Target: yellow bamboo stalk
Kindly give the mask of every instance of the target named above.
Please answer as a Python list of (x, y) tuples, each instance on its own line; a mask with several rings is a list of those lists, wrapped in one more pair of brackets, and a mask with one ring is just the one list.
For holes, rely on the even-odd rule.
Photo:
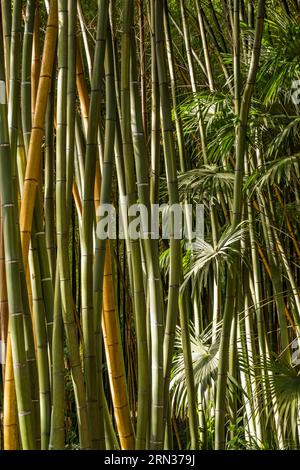
[[(40, 12), (38, 3), (37, 2), (34, 21), (33, 42), (32, 60), (31, 69), (31, 103), (32, 121), (34, 120), (34, 116), (36, 105), (37, 96), (39, 80), (41, 70), (40, 49)], [(42, 190), (43, 186), (43, 181), (42, 166), (40, 165), (39, 177), (38, 184), (38, 193), (40, 206), (43, 207), (43, 194)]]
[(2, 376), (4, 381), (5, 373), (5, 364), (6, 346), (8, 326), (8, 304), (6, 283), (5, 264), (4, 242), (3, 238), (2, 223), (2, 212), (0, 207), (0, 312), (1, 334), (1, 352), (0, 352), (2, 360)]
[[(107, 241), (106, 249), (103, 288), (103, 308), (102, 325), (104, 344), (109, 375), (111, 393), (112, 397), (115, 417), (122, 450), (130, 450), (135, 448), (135, 442), (131, 420), (127, 391), (125, 374), (125, 370), (121, 345), (119, 320), (115, 309), (115, 305), (111, 261), (110, 245)], [(81, 56), (77, 47), (76, 70), (76, 81), (84, 127), (86, 133), (88, 121), (89, 99), (83, 69)], [(97, 159), (96, 166), (94, 199), (96, 211), (100, 202), (101, 180), (101, 174), (99, 160)]]
[(0, 308), (1, 330), (1, 341), (2, 374), (4, 385), (4, 401), (3, 420), (4, 442), (4, 450), (16, 450), (19, 448), (18, 429), (17, 414), (16, 397), (14, 381), (10, 335), (8, 333), (8, 322), (9, 314), (6, 282), (5, 263), (4, 244), (2, 228), (2, 213), (0, 209)]
[(133, 450), (135, 445), (131, 422), (126, 383), (124, 363), (122, 359), (123, 356), (121, 344), (119, 320), (115, 308), (113, 281), (111, 262), (110, 244), (107, 240), (106, 248), (103, 287), (103, 305), (102, 326), (105, 350), (108, 368), (110, 385), (114, 410), (115, 417), (122, 450)]
[[(116, 313), (115, 306), (111, 260), (110, 245), (107, 241), (105, 260), (103, 287), (103, 309), (102, 324), (104, 344), (109, 374), (110, 385), (116, 422), (120, 440), (122, 450), (132, 450), (135, 446), (130, 414), (126, 383), (125, 372), (121, 345), (119, 321)], [(99, 162), (98, 164), (98, 171), (96, 172), (95, 193), (95, 205), (97, 208), (100, 200), (100, 192), (101, 180)], [(78, 200), (76, 205), (81, 217), (82, 208), (81, 204)], [(74, 194), (74, 185), (73, 187), (73, 196)]]
[[(108, 241), (106, 249), (103, 286), (103, 311), (102, 324), (104, 344), (109, 374), (110, 385), (116, 422), (122, 450), (130, 450), (134, 449), (134, 437), (132, 428), (126, 384), (124, 365), (122, 358), (122, 353), (120, 335), (120, 328), (115, 308), (112, 271), (111, 266), (111, 259), (110, 246)], [(98, 208), (100, 197), (100, 169), (98, 163), (98, 171), (96, 172), (95, 195), (95, 204)], [(78, 193), (73, 184), (73, 195), (79, 216), (81, 219), (82, 211), (82, 205)]]
[(42, 141), (44, 133), (44, 126), (48, 95), (51, 83), (52, 72), (56, 49), (58, 23), (57, 0), (50, 1), (50, 8), (47, 25), (45, 39), (41, 68), (41, 72), (38, 87), (37, 96), (27, 162), (24, 184), (23, 198), (21, 203), (20, 222), (22, 249), (25, 273), (28, 265), (28, 252), (29, 248), (34, 207), (37, 187), (39, 179), (41, 160), (41, 153)]
[(81, 220), (82, 210), (82, 203), (80, 197), (80, 196), (76, 182), (74, 180), (72, 188), (72, 192), (76, 208), (77, 213), (79, 218), (79, 220)]
[(4, 393), (3, 431), (4, 437), (4, 450), (18, 450), (20, 446), (19, 443), (18, 424), (17, 407), (14, 377), (12, 357), (11, 343), (10, 334), (8, 334), (7, 341), (6, 364), (5, 372)]

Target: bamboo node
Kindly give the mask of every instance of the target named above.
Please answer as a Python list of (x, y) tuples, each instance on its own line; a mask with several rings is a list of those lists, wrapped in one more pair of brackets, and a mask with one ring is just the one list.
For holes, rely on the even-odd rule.
[(12, 317), (16, 317), (24, 315), (23, 314), (22, 310), (21, 312), (18, 312), (10, 313), (11, 318)]
[(19, 417), (23, 417), (27, 416), (31, 414), (31, 410), (23, 410), (25, 411), (20, 411), (18, 414)]

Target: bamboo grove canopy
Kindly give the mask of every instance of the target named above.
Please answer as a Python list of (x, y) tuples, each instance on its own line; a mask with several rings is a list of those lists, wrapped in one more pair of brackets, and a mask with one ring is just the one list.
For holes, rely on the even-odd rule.
[[(300, 111), (300, 3), (296, 0), (0, 0), (0, 379), (0, 445), (4, 450), (25, 449), (300, 449), (300, 249), (299, 238), (300, 216)], [(157, 205), (180, 207), (189, 223), (188, 240), (178, 236), (176, 217), (169, 217), (169, 236), (164, 238), (161, 218), (157, 225), (159, 237), (151, 237), (151, 230), (133, 237), (125, 225), (125, 236), (100, 237), (98, 229), (105, 220), (103, 209), (112, 205), (116, 221), (124, 223), (129, 207), (129, 223), (138, 224), (130, 208), (141, 204), (149, 222)], [(189, 243), (202, 206), (203, 234)]]

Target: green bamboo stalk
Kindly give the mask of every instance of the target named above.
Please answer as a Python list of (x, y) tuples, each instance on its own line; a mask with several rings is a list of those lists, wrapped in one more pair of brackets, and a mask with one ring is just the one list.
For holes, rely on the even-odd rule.
[(49, 449), (58, 450), (63, 450), (65, 443), (64, 414), (64, 393), (65, 389), (64, 368), (64, 337), (62, 313), (61, 291), (60, 288), (60, 276), (57, 268), (55, 284), (54, 315), (53, 336), (52, 345), (53, 343), (52, 364), (53, 362), (52, 383), (52, 404), (51, 427), (51, 432)]
[(21, 99), (22, 105), (21, 109), (24, 143), (26, 154), (28, 154), (31, 131), (32, 124), (31, 115), (31, 62), (33, 39), (34, 24), (36, 3), (36, 0), (28, 0), (26, 7), (26, 16), (24, 34), (22, 54), (22, 62), (21, 85)]
[(19, 99), (20, 101), (20, 69), (21, 49), (22, 31), (21, 27), (22, 11), (22, 1), (15, 0), (13, 7), (13, 11), (11, 35), (10, 63), (9, 74), (9, 91), (8, 114), (8, 120), (10, 139), (12, 162), (13, 177), (16, 178), (16, 159), (17, 151), (18, 129)]
[[(101, 191), (99, 204), (106, 204), (111, 202), (111, 192), (113, 165), (113, 156), (115, 132), (116, 111), (116, 107), (114, 87), (114, 76), (112, 50), (110, 27), (107, 31), (105, 68), (106, 100), (106, 116), (104, 153), (104, 160), (102, 166), (102, 172)], [(99, 370), (98, 377), (100, 388), (99, 404), (101, 429), (100, 442), (101, 448), (105, 447), (103, 441), (105, 437), (105, 423), (108, 418), (106, 408), (106, 398), (104, 394), (103, 383), (102, 358), (102, 346), (103, 342), (102, 333), (103, 286), (105, 258), (106, 244), (106, 240), (97, 237), (95, 247), (95, 257), (93, 277), (95, 327), (96, 349), (97, 361)], [(119, 424), (118, 409), (115, 409), (117, 425)], [(115, 394), (112, 382), (112, 395), (114, 403)], [(118, 345), (114, 345), (114, 350), (120, 352)], [(124, 437), (120, 431), (120, 435), (121, 445)], [(115, 375), (109, 368), (109, 375)], [(112, 355), (112, 352), (108, 351), (106, 346), (107, 353)], [(108, 432), (111, 431), (111, 426), (108, 426)], [(97, 222), (100, 222), (101, 218), (97, 217)]]
[(3, 38), (4, 55), (5, 65), (5, 77), (7, 85), (7, 96), (9, 92), (9, 82), (10, 60), (11, 37), (12, 21), (12, 12), (11, 7), (12, 7), (11, 3), (6, 1), (1, 1), (1, 8), (2, 12), (1, 17), (2, 22)]
[(155, 46), (154, 27), (154, 0), (150, 0), (150, 6), (149, 19), (151, 30), (151, 93), (152, 97), (151, 102), (151, 168), (150, 181), (151, 203), (154, 204), (159, 202), (159, 187), (160, 165), (160, 117), (159, 106), (160, 108), (157, 69), (157, 63)]
[(81, 3), (80, 1), (77, 1), (77, 8), (79, 21), (81, 30), (81, 34), (83, 39), (84, 47), (86, 55), (87, 62), (88, 68), (88, 74), (90, 82), (92, 80), (93, 60), (92, 53), (88, 38), (87, 29), (82, 8)]
[(97, 362), (95, 342), (95, 314), (93, 310), (93, 228), (95, 212), (94, 205), (94, 194), (97, 152), (98, 146), (98, 130), (100, 115), (101, 86), (104, 73), (104, 61), (108, 15), (108, 0), (98, 1), (98, 12), (96, 46), (95, 51), (91, 85), (91, 96), (89, 108), (89, 112), (87, 132), (87, 142), (85, 160), (82, 224), (81, 231), (81, 269), (82, 275), (81, 286), (82, 320), (84, 344), (84, 359), (87, 401), (91, 433), (92, 447), (96, 448), (99, 444), (99, 408), (97, 386), (97, 374), (94, 373), (97, 369)]
[[(168, 391), (175, 332), (175, 328), (179, 307), (183, 346), (189, 404), (189, 421), (191, 437), (191, 448), (198, 449), (198, 430), (196, 406), (196, 399), (191, 359), (191, 352), (189, 340), (189, 332), (187, 312), (188, 305), (185, 293), (179, 297), (179, 287), (182, 280), (182, 267), (178, 262), (181, 258), (181, 249), (179, 240), (174, 238), (174, 222), (172, 222), (172, 227), (170, 239), (170, 263), (169, 286), (169, 294), (164, 344), (164, 395), (166, 400)], [(155, 35), (157, 59), (159, 84), (161, 103), (163, 136), (164, 152), (169, 200), (170, 205), (178, 204), (179, 199), (176, 170), (176, 163), (171, 114), (166, 69), (163, 35), (163, 13), (162, 4), (156, 1), (155, 4)]]
[(90, 447), (90, 432), (85, 395), (85, 388), (80, 359), (77, 331), (74, 316), (68, 250), (66, 188), (66, 138), (67, 110), (67, 56), (68, 52), (67, 43), (68, 26), (67, 9), (67, 0), (61, 0), (58, 2), (59, 10), (59, 16), (58, 59), (58, 82), (57, 105), (57, 149), (56, 172), (56, 218), (58, 261), (63, 312), (63, 320), (65, 328), (75, 395), (79, 429), (80, 445), (82, 449), (86, 449)]
[[(151, 232), (148, 228), (148, 232), (142, 236), (142, 243), (144, 250), (147, 278), (147, 288), (149, 299), (149, 309), (151, 333), (151, 354), (150, 358), (152, 367), (151, 385), (152, 391), (152, 417), (154, 412), (153, 408), (156, 404), (161, 406), (163, 401), (163, 389), (159, 391), (159, 385), (163, 380), (163, 346), (164, 320), (165, 314), (164, 309), (162, 285), (159, 264), (159, 249), (158, 244), (155, 240), (151, 238)], [(146, 143), (146, 135), (144, 134), (143, 113), (142, 103), (139, 98), (135, 43), (132, 34), (131, 41), (131, 105), (132, 133), (139, 200), (147, 209), (148, 218), (147, 223), (148, 227), (151, 227), (152, 212), (150, 202), (150, 184), (148, 172), (148, 157)], [(146, 401), (144, 396), (144, 401), (139, 406), (146, 407)]]
[(45, 123), (45, 177), (44, 200), (45, 226), (46, 247), (48, 256), (51, 277), (53, 286), (55, 284), (56, 260), (56, 237), (55, 224), (54, 201), (54, 131), (53, 133), (54, 125), (54, 114), (55, 92), (55, 81), (53, 76), (49, 93), (47, 107)]
[(148, 140), (148, 120), (147, 111), (146, 82), (146, 78), (145, 69), (146, 65), (145, 50), (145, 36), (144, 7), (143, 0), (139, 0), (138, 3), (139, 25), (139, 31), (140, 39), (139, 44), (140, 72), (141, 94), (142, 111), (143, 121), (143, 127), (146, 143)]
[[(36, 365), (35, 349), (33, 328), (31, 317), (32, 304), (38, 299), (38, 311), (40, 311), (42, 316), (46, 313), (45, 324), (48, 332), (43, 331), (43, 322), (40, 323), (39, 332), (42, 330), (43, 339), (49, 337), (49, 353), (51, 354), (51, 338), (48, 336), (52, 334), (53, 300), (53, 289), (50, 275), (45, 243), (45, 234), (44, 234), (40, 208), (38, 199), (36, 201), (32, 231), (32, 243), (36, 246), (37, 254), (33, 260), (31, 255), (30, 270), (32, 279), (32, 283), (38, 283), (38, 288), (41, 293), (35, 295), (35, 299), (32, 299), (32, 295), (30, 292), (30, 302), (28, 298), (31, 288), (31, 284), (28, 277), (26, 282), (24, 270), (20, 272), (21, 278), (24, 313), (25, 332), (27, 345), (27, 358), (29, 365), (33, 382), (35, 385), (32, 389), (32, 398), (35, 408), (37, 427), (36, 434), (39, 444), (41, 440), (39, 429), (40, 417), (38, 382), (42, 380), (43, 387), (48, 380), (46, 370), (38, 372)], [(18, 155), (18, 177), (21, 197), (23, 193), (25, 169), (26, 162), (25, 157), (25, 150), (22, 131), (19, 132)], [(47, 355), (48, 353), (40, 355), (44, 364), (48, 363)], [(44, 347), (48, 340), (42, 339), (41, 343)], [(20, 264), (22, 267), (22, 259), (20, 256)], [(39, 273), (36, 280), (36, 270)], [(43, 410), (47, 410), (47, 406), (44, 406)], [(47, 427), (47, 420), (43, 422)], [(42, 398), (48, 398), (42, 394)], [(19, 250), (21, 254), (21, 244)], [(47, 391), (48, 386), (44, 387)], [(39, 320), (40, 314), (37, 315)], [(52, 357), (49, 357), (50, 362)]]
[(176, 131), (177, 143), (179, 156), (180, 166), (180, 171), (186, 171), (188, 163), (187, 158), (187, 154), (184, 141), (183, 130), (182, 125), (182, 121), (179, 115), (178, 108), (177, 90), (174, 55), (172, 40), (171, 35), (170, 24), (166, 1), (164, 1), (164, 20), (165, 26), (166, 46), (170, 79), (171, 93), (174, 116)]
[(50, 370), (48, 354), (48, 342), (46, 326), (46, 318), (41, 279), (37, 249), (37, 243), (33, 234), (31, 242), (31, 247), (29, 253), (29, 264), (32, 277), (33, 309), (33, 320), (35, 332), (37, 351), (37, 364), (39, 385), (40, 401), (41, 440), (41, 450), (48, 450), (50, 432), (50, 414), (51, 410), (50, 397)]
[[(21, 48), (22, 31), (21, 27), (22, 11), (22, 6), (21, 2), (15, 2), (13, 8), (11, 35), (9, 82), (8, 122), (11, 149), (12, 167), (13, 194), (15, 207), (18, 206), (17, 152), (18, 148), (18, 139), (22, 138), (22, 133), (19, 134), (18, 130), (20, 122), (19, 115), (20, 85), (20, 70)], [(35, 435), (38, 449), (40, 445), (40, 428), (39, 424), (40, 420), (39, 412), (38, 389), (37, 371), (32, 324), (27, 296), (27, 289), (25, 277), (29, 272), (25, 273), (22, 260), (20, 240), (18, 238), (19, 250), (20, 275), (22, 290), (22, 298), (24, 314), (25, 340), (27, 359), (29, 365), (30, 379), (32, 383), (31, 394), (34, 405), (35, 426), (36, 424)], [(17, 218), (16, 223), (16, 230), (19, 234), (19, 222)], [(20, 142), (21, 147), (24, 142)], [(27, 283), (29, 281), (27, 276)]]
[(214, 79), (211, 60), (208, 47), (208, 43), (206, 35), (205, 27), (203, 17), (203, 13), (202, 9), (199, 4), (199, 0), (195, 0), (195, 3), (197, 14), (199, 26), (201, 36), (201, 40), (203, 49), (204, 56), (206, 69), (206, 72), (209, 84), (209, 88), (212, 92), (214, 89)]
[(24, 337), (22, 298), (19, 274), (19, 259), (17, 238), (18, 234), (15, 229), (18, 211), (14, 204), (12, 173), (11, 158), (7, 117), (6, 92), (4, 65), (3, 42), (0, 38), (0, 148), (0, 179), (2, 212), (4, 221), (3, 229), (4, 233), (5, 257), (9, 312), (14, 370), (20, 431), (22, 444), (23, 449), (34, 449), (35, 445), (35, 438), (33, 429), (32, 406), (30, 392), (31, 388), (30, 383), (28, 366), (26, 360)]
[[(121, 48), (121, 126), (125, 176), (126, 192), (128, 207), (136, 203), (137, 199), (134, 172), (134, 159), (132, 143), (130, 115), (130, 50), (132, 15), (132, 2), (129, 0), (124, 3), (123, 14), (123, 26)], [(130, 242), (132, 266), (131, 278), (137, 336), (138, 360), (138, 406), (148, 403), (148, 361), (146, 327), (146, 304), (143, 280), (141, 254), (140, 250), (139, 241), (130, 238)], [(145, 423), (147, 412), (147, 406), (139, 409), (137, 428), (137, 440), (136, 444), (137, 448), (144, 448), (146, 444), (146, 432)]]
[[(170, 205), (177, 204), (179, 200), (176, 172), (176, 161), (173, 137), (173, 129), (169, 101), (169, 95), (167, 85), (167, 80), (163, 36), (163, 12), (162, 7), (158, 2), (154, 2), (154, 28), (159, 87), (160, 99), (160, 107), (162, 114), (162, 130), (164, 149), (164, 158), (166, 169), (167, 184), (169, 196), (169, 201)], [(169, 394), (169, 384), (175, 332), (175, 328), (178, 316), (178, 301), (180, 281), (180, 263), (181, 253), (179, 241), (175, 239), (171, 236), (170, 243), (170, 268), (169, 279), (168, 300), (164, 341), (164, 397), (165, 399), (164, 420), (166, 420), (166, 408), (167, 404), (166, 399)]]
[[(34, 115), (36, 107), (37, 96), (38, 86), (40, 75), (41, 70), (40, 49), (40, 22), (41, 24), (40, 15), (40, 11), (39, 2), (36, 2), (36, 6), (34, 20), (33, 40), (32, 47), (31, 73), (31, 97), (32, 119), (32, 123), (34, 120)], [(49, 14), (49, 7), (46, 12)]]
[(69, 0), (68, 3), (68, 73), (67, 96), (67, 187), (66, 191), (68, 220), (71, 215), (72, 195), (73, 177), (74, 171), (75, 134), (76, 106), (76, 22), (77, 18), (76, 13), (76, 1)]
[[(236, 150), (236, 159), (234, 188), (232, 229), (235, 229), (241, 221), (242, 196), (242, 188), (244, 169), (244, 161), (247, 131), (247, 126), (249, 110), (258, 67), (263, 29), (264, 24), (265, 4), (264, 0), (259, 1), (252, 56), (247, 81), (241, 103), (240, 116), (239, 114), (240, 122), (238, 126)], [(225, 418), (225, 404), (228, 364), (229, 338), (232, 320), (232, 301), (235, 285), (235, 281), (237, 274), (236, 270), (229, 269), (227, 275), (226, 297), (224, 309), (222, 334), (221, 338), (217, 388), (216, 417), (216, 424), (215, 447), (217, 451), (225, 448), (225, 434), (224, 430)]]

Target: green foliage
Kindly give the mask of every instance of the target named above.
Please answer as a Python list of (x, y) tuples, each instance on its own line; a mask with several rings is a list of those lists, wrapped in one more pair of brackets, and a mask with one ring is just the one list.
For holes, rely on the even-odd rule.
[[(192, 357), (194, 379), (198, 397), (202, 399), (207, 389), (211, 388), (217, 375), (219, 344), (219, 338), (212, 343), (212, 333), (210, 327), (200, 335), (195, 335), (191, 325), (190, 333)], [(182, 347), (182, 342), (180, 329), (178, 326), (176, 333), (176, 339), (175, 343), (176, 351), (173, 363), (174, 364), (170, 386), (172, 397), (172, 403), (174, 414), (185, 417), (188, 412), (187, 391), (186, 386), (184, 361)]]
[(185, 279), (181, 289), (185, 289), (189, 280), (191, 280), (193, 285), (197, 282), (200, 286), (205, 285), (206, 287), (208, 275), (210, 269), (224, 273), (224, 269), (225, 265), (230, 266), (233, 260), (233, 256), (236, 252), (236, 242), (244, 238), (247, 222), (245, 221), (238, 225), (237, 230), (233, 230), (229, 226), (220, 237), (217, 246), (213, 246), (204, 240), (198, 239), (194, 242), (189, 266), (185, 273)]

